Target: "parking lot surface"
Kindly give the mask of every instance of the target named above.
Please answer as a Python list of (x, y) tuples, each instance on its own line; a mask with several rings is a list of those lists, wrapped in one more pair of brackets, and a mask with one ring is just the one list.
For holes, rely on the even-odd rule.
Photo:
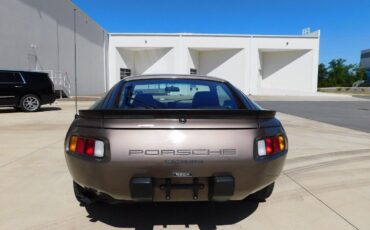
[(265, 97), (256, 97), (258, 104), (265, 108), (270, 109), (289, 114), (314, 120), (348, 128), (370, 133), (370, 97), (355, 97), (343, 96), (341, 97), (335, 97), (323, 98), (311, 97), (303, 98), (306, 100), (300, 100), (300, 98), (290, 98), (290, 100), (283, 100), (287, 98)]
[[(72, 179), (69, 174), (64, 158), (63, 145), (65, 134), (74, 115), (74, 104), (70, 102), (58, 102), (54, 105), (45, 107), (43, 111), (35, 113), (24, 113), (0, 108), (0, 202), (3, 206), (0, 210), (0, 229), (109, 229), (117, 227), (131, 229), (185, 229), (252, 229), (370, 229), (370, 137), (369, 133), (314, 120), (282, 113), (278, 113), (289, 137), (289, 150), (288, 157), (283, 173), (276, 182), (275, 191), (267, 202), (255, 203), (250, 201), (212, 204), (194, 203), (190, 204), (176, 203), (129, 205), (95, 205), (87, 208), (79, 206), (74, 197), (72, 187)], [(80, 102), (80, 108), (87, 107), (92, 102)]]

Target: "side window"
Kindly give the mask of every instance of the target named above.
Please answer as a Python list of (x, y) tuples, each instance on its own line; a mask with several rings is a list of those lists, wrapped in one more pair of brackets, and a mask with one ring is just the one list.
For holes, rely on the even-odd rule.
[(0, 84), (14, 83), (14, 73), (10, 72), (0, 72)]

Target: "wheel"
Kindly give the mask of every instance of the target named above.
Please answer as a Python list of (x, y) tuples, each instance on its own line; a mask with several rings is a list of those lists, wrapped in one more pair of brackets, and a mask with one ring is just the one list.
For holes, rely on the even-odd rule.
[(20, 108), (25, 112), (34, 112), (40, 109), (40, 105), (41, 107), (40, 100), (37, 96), (32, 94), (28, 94), (28, 95), (23, 96), (20, 101)]
[(247, 198), (253, 200), (260, 202), (262, 202), (264, 201), (271, 196), (272, 193), (274, 188), (274, 182), (264, 188), (252, 194)]
[(80, 205), (85, 206), (92, 205), (90, 204), (94, 203), (94, 200), (89, 192), (85, 189), (79, 185), (74, 181), (73, 182), (73, 186), (75, 197), (80, 204)]

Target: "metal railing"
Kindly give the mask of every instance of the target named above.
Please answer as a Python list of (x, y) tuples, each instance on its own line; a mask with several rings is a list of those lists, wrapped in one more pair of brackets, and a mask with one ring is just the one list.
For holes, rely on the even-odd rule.
[(68, 74), (67, 72), (61, 73), (56, 73), (52, 70), (51, 70), (50, 70), (44, 72), (47, 72), (54, 85), (55, 91), (58, 91), (59, 93), (60, 98), (65, 97), (69, 97), (71, 94), (71, 85)]

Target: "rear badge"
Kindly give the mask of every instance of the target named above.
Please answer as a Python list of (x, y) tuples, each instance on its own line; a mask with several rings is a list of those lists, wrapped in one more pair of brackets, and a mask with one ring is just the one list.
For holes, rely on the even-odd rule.
[(173, 172), (172, 175), (174, 177), (192, 177), (192, 174), (189, 172)]

